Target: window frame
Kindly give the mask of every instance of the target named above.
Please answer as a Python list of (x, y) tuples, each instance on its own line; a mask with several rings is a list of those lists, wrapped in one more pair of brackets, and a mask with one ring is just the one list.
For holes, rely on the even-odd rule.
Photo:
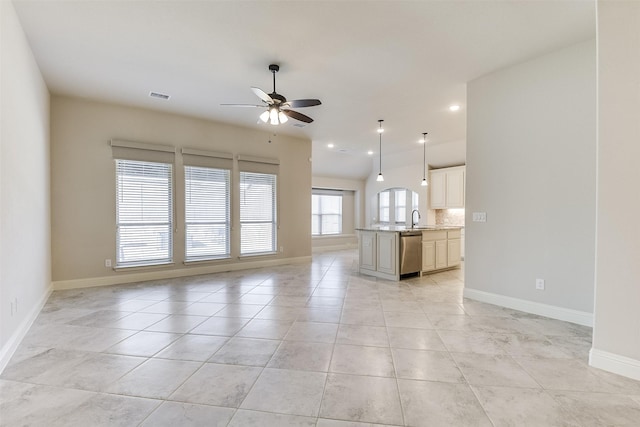
[[(343, 193), (340, 191), (326, 191), (312, 189), (312, 210), (311, 214), (312, 228), (311, 233), (312, 237), (331, 236), (337, 236), (342, 235), (343, 231)], [(339, 197), (340, 201), (339, 206), (340, 206), (338, 214), (332, 213), (324, 213), (322, 206), (322, 197)], [(323, 232), (323, 216), (338, 216), (338, 232)], [(313, 207), (313, 197), (318, 197), (319, 212), (314, 214)], [(317, 217), (318, 229), (318, 233), (313, 232), (314, 217)]]
[[(115, 164), (116, 192), (115, 216), (116, 228), (116, 245), (115, 268), (128, 268), (167, 265), (173, 263), (173, 251), (174, 247), (173, 236), (175, 220), (174, 209), (174, 167), (173, 163), (158, 161), (137, 160), (117, 158), (113, 160)], [(121, 172), (126, 168), (143, 168), (143, 173), (139, 176), (144, 177), (144, 170), (145, 166), (159, 171), (164, 168), (167, 176), (162, 179), (167, 182), (166, 202), (167, 221), (152, 221), (128, 222), (121, 219), (126, 213), (121, 207), (124, 199), (129, 195), (123, 193), (125, 174)], [(124, 250), (127, 245), (123, 245), (123, 229), (136, 227), (166, 227), (166, 257), (150, 257), (133, 261), (124, 261)]]
[[(278, 173), (266, 172), (257, 172), (249, 169), (243, 170), (239, 170), (239, 199), (240, 239), (239, 252), (241, 257), (246, 257), (277, 254), (278, 236)], [(271, 206), (270, 219), (262, 220), (250, 219), (252, 220), (243, 219), (243, 206), (245, 206), (246, 194), (245, 184), (246, 180), (245, 176), (252, 176), (256, 178), (261, 175), (264, 177), (269, 177), (271, 192)], [(243, 238), (244, 230), (246, 230), (248, 225), (255, 225), (258, 224), (271, 224), (271, 248), (263, 250), (251, 250), (247, 251), (244, 244), (245, 238)]]
[[(231, 196), (232, 189), (231, 180), (231, 169), (219, 167), (202, 166), (190, 165), (188, 164), (184, 166), (184, 187), (185, 191), (184, 198), (184, 219), (185, 227), (184, 231), (185, 247), (185, 262), (193, 262), (223, 259), (227, 259), (231, 257)], [(190, 178), (194, 172), (203, 172), (208, 171), (213, 173), (222, 172), (226, 175), (222, 181), (224, 184), (224, 191), (225, 217), (224, 221), (200, 220), (190, 220), (189, 206), (190, 207), (189, 199), (193, 192), (192, 184), (193, 179)], [(189, 243), (190, 235), (189, 231), (190, 227), (195, 225), (213, 226), (220, 225), (224, 225), (224, 252), (216, 254), (212, 253), (201, 255), (190, 254), (189, 250), (191, 246)], [(212, 194), (207, 191), (208, 195)]]

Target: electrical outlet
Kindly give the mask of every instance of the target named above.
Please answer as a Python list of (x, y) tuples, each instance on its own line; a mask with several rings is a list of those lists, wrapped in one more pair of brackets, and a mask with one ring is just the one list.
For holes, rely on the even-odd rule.
[(283, 253), (284, 251), (284, 249), (282, 245), (280, 248), (280, 252)]
[(536, 289), (539, 290), (544, 290), (545, 288), (545, 283), (544, 279), (541, 279), (537, 278), (535, 283), (536, 285)]
[(105, 260), (104, 264), (106, 268), (108, 268), (112, 267), (112, 260), (110, 259), (105, 259)]

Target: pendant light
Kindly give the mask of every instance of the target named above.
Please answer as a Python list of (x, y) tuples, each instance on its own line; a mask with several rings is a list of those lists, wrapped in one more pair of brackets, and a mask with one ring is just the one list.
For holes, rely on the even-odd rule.
[(421, 183), (421, 186), (426, 186), (429, 184), (428, 183), (426, 179), (426, 142), (427, 144), (426, 137), (427, 133), (425, 132), (422, 134), (423, 136), (422, 140), (423, 144), (423, 179)]
[(377, 182), (383, 182), (384, 180), (381, 169), (382, 151), (382, 134), (384, 131), (383, 127), (382, 129), (382, 124), (383, 120), (381, 118), (379, 121), (378, 119), (379, 125), (379, 130), (378, 128), (379, 138), (379, 173), (377, 177)]

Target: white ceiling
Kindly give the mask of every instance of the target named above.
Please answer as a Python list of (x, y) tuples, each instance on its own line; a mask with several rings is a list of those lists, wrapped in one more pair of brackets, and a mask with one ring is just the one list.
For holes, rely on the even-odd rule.
[[(44, 1), (18, 0), (13, 2), (51, 93), (67, 94), (172, 112), (265, 129), (265, 134), (282, 133), (309, 137), (313, 142), (313, 174), (318, 175), (362, 178), (368, 175), (373, 161), (366, 150), (378, 151), (377, 119), (384, 119), (383, 154), (414, 150), (421, 132), (429, 132), (429, 145), (456, 144), (465, 139), (465, 83), (500, 68), (595, 36), (595, 1), (583, 1), (127, 1)], [(302, 128), (293, 127), (294, 119), (279, 127), (256, 124), (259, 109), (220, 107), (221, 103), (259, 103), (249, 86), (272, 92), (270, 62), (282, 65), (277, 77), (277, 90), (289, 99), (320, 98), (324, 105), (298, 110), (314, 118), (315, 122)], [(148, 97), (150, 90), (172, 95), (168, 102)], [(448, 106), (455, 103), (463, 107), (458, 113), (448, 112)], [(325, 147), (330, 141), (335, 144), (334, 150)]]

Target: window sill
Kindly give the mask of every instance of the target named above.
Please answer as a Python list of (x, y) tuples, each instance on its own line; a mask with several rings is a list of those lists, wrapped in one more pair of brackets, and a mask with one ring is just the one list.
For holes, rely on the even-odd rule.
[(172, 266), (176, 264), (173, 262), (168, 262), (166, 263), (149, 264), (143, 265), (121, 266), (117, 266), (112, 269), (115, 271), (124, 271), (141, 270), (145, 270), (154, 269), (160, 267)]
[(238, 256), (238, 259), (247, 259), (251, 258), (260, 257), (274, 256), (278, 255), (278, 252), (274, 251), (275, 252), (266, 252), (251, 254), (247, 254)]

